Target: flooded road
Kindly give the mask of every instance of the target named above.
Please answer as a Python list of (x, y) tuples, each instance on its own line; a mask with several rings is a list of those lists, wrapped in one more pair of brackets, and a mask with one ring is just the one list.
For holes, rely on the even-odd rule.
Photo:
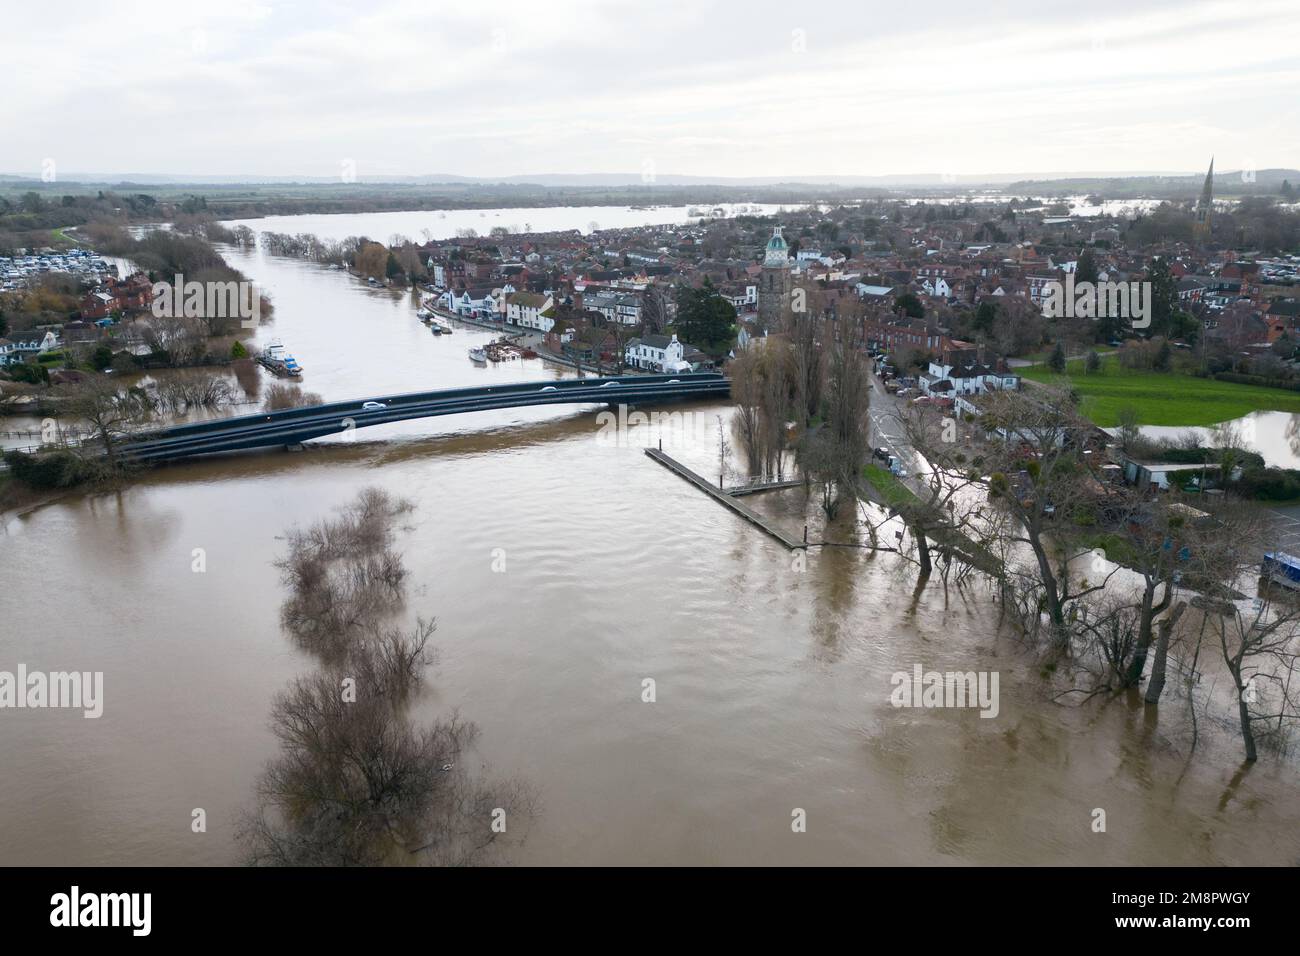
[[(350, 443), (181, 464), (145, 474), (115, 494), (75, 494), (2, 522), (0, 572), (5, 588), (0, 668), (104, 671), (104, 716), (90, 721), (74, 710), (0, 710), (0, 863), (228, 864), (240, 861), (233, 830), (265, 762), (277, 752), (268, 719), (273, 695), (316, 663), (280, 630), (282, 533), (328, 515), (373, 485), (416, 503), (396, 541), (411, 574), (402, 618), (436, 617), (439, 658), (415, 716), (459, 712), (483, 731), (471, 760), (536, 787), (540, 812), (510, 861), (525, 864), (875, 863), (1175, 864), (1300, 862), (1295, 763), (1269, 755), (1239, 778), (1239, 740), (1205, 719), (1194, 759), (1182, 702), (1162, 707), (1157, 720), (1126, 699), (1074, 709), (1055, 704), (1033, 658), (997, 627), (997, 606), (985, 589), (945, 595), (937, 582), (914, 599), (912, 571), (896, 557), (835, 548), (794, 554), (643, 455), (656, 436), (647, 429), (608, 441), (594, 409), (532, 408), (451, 417), (364, 430)], [(414, 318), (412, 302), (311, 264), (249, 255), (230, 259), (273, 294), (277, 316), (258, 338), (281, 337), (308, 370), (302, 386), (327, 398), (560, 375), (535, 361), (486, 368), (470, 365), (464, 349), (492, 334), (466, 331), (436, 339)], [(1000, 711), (893, 708), (890, 676), (925, 669), (999, 672)], [(695, 426), (668, 435), (664, 449), (704, 475), (716, 474), (718, 403), (684, 406)], [(807, 522), (820, 537), (816, 504), (797, 488), (746, 499), (797, 537)], [(193, 809), (206, 810), (207, 833), (191, 832)], [(1107, 832), (1092, 832), (1093, 809), (1106, 809)], [(806, 811), (807, 833), (791, 832), (794, 810)], [(655, 680), (656, 701), (642, 702), (643, 680)], [(195, 548), (204, 551), (206, 571), (194, 572)]]

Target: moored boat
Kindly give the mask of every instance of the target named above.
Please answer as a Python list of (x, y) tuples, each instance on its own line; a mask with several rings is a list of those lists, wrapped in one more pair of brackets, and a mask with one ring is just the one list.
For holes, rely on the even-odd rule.
[(486, 363), (488, 358), (486, 350), (481, 346), (475, 346), (468, 349), (468, 354), (471, 361), (482, 363)]
[(261, 352), (258, 357), (258, 362), (277, 375), (282, 375), (292, 377), (300, 377), (304, 370), (287, 350), (279, 339), (273, 339)]

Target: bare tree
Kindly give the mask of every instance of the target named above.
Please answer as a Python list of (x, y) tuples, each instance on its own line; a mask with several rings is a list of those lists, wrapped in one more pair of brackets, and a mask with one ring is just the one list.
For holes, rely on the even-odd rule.
[[(1032, 394), (1020, 392), (996, 392), (986, 396), (986, 412), (979, 424), (991, 437), (987, 453), (977, 465), (980, 475), (974, 480), (1010, 518), (1009, 541), (1028, 549), (1034, 583), (1040, 588), (1042, 612), (1046, 614), (1059, 647), (1068, 643), (1068, 616), (1071, 603), (1104, 587), (1113, 571), (1102, 574), (1099, 579), (1077, 580), (1071, 573), (1071, 563), (1083, 550), (1075, 539), (1076, 517), (1094, 507), (1099, 484), (1090, 470), (1084, 446), (1093, 427), (1077, 413), (1072, 396), (1062, 389), (1041, 389)], [(953, 451), (940, 442), (928, 445), (924, 455), (939, 469), (969, 475), (973, 466), (958, 462), (953, 469)], [(1007, 566), (1008, 575), (1025, 574), (1016, 561)]]
[(164, 355), (168, 364), (178, 366), (196, 364), (203, 358), (206, 351), (207, 327), (203, 319), (181, 315), (161, 316), (153, 315), (146, 322), (144, 335), (145, 341), (155, 355)]
[[(865, 361), (860, 351), (846, 341), (815, 342), (817, 357), (811, 360), (798, 358), (799, 348), (795, 348), (795, 363), (801, 375), (813, 365), (826, 368), (825, 400), (818, 399), (819, 405), (825, 405), (826, 420), (817, 427), (805, 429), (798, 447), (799, 463), (807, 478), (818, 482), (821, 487), (823, 512), (832, 519), (837, 515), (844, 500), (856, 501), (860, 485), (862, 469), (867, 459), (870, 385)], [(801, 388), (808, 384), (801, 379)], [(828, 355), (822, 358), (823, 349)]]
[(159, 381), (156, 387), (157, 404), (161, 408), (169, 411), (183, 413), (196, 408), (218, 408), (234, 403), (236, 396), (236, 390), (228, 375), (207, 370), (188, 370), (174, 372)]
[(667, 300), (661, 286), (651, 283), (642, 292), (641, 320), (645, 334), (662, 334), (668, 325)]
[(1257, 722), (1276, 719), (1279, 731), (1285, 720), (1300, 717), (1300, 711), (1291, 697), (1290, 678), (1295, 666), (1300, 645), (1300, 607), (1276, 600), (1267, 588), (1264, 596), (1246, 610), (1240, 603), (1231, 604), (1232, 613), (1219, 616), (1217, 620), (1221, 653), (1234, 685), (1241, 734), (1247, 763), (1257, 761)]
[(322, 397), (318, 393), (304, 392), (298, 384), (288, 383), (273, 383), (267, 390), (263, 408), (267, 411), (273, 411), (318, 405), (323, 403)]
[(789, 321), (787, 334), (793, 359), (793, 373), (795, 389), (795, 403), (801, 427), (820, 416), (827, 373), (827, 349), (823, 340), (826, 330), (823, 322), (812, 314), (797, 314)]
[(153, 404), (142, 389), (122, 387), (117, 381), (99, 376), (88, 376), (80, 382), (61, 388), (62, 407), (67, 414), (86, 423), (101, 446), (111, 469), (118, 466), (117, 445), (135, 428), (149, 421), (154, 411)]
[(734, 432), (754, 474), (762, 476), (783, 474), (786, 445), (786, 424), (793, 410), (793, 380), (789, 350), (778, 341), (773, 341), (762, 347), (751, 349), (741, 354), (729, 367), (732, 384), (732, 396), (737, 406), (733, 421)]

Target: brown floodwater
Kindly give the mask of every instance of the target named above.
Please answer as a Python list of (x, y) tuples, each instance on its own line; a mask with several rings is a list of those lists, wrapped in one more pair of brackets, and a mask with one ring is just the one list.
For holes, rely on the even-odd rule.
[[(1203, 717), (1195, 756), (1184, 705), (1173, 699), (1155, 718), (1129, 699), (1062, 707), (1024, 646), (997, 628), (997, 607), (982, 586), (946, 595), (937, 581), (916, 598), (911, 571), (897, 557), (815, 548), (805, 562), (642, 454), (657, 438), (648, 428), (611, 443), (592, 409), (539, 408), (451, 417), (359, 432), (354, 442), (173, 465), (143, 475), (114, 494), (74, 494), (21, 515), (5, 515), (0, 530), (0, 669), (104, 671), (104, 715), (96, 721), (62, 710), (0, 710), (0, 863), (228, 864), (240, 859), (233, 833), (239, 811), (252, 807), (257, 774), (277, 750), (268, 717), (274, 693), (318, 664), (279, 629), (283, 590), (274, 567), (287, 528), (316, 521), (373, 484), (416, 502), (398, 541), (411, 577), (402, 618), (436, 617), (439, 656), (415, 719), (456, 711), (482, 728), (471, 762), (531, 784), (540, 810), (510, 860), (522, 864), (907, 863), (1159, 864), (1300, 862), (1295, 762), (1269, 754), (1243, 775), (1234, 731)], [(464, 356), (477, 331), (436, 340), (414, 318), (411, 302), (304, 263), (251, 256), (237, 263), (269, 288), (277, 304), (274, 329), (308, 370), (303, 386), (330, 399), (485, 380), (545, 379), (560, 373), (533, 362), (478, 369)], [(973, 710), (893, 708), (890, 674), (924, 669), (999, 672), (1000, 713), (990, 720)], [(716, 474), (718, 404), (687, 405), (697, 428), (673, 430), (664, 448), (704, 474)], [(818, 538), (817, 506), (798, 488), (747, 499), (797, 537), (807, 521)], [(192, 809), (206, 810), (207, 833), (190, 832)], [(1093, 808), (1106, 810), (1107, 832), (1092, 832)], [(807, 832), (791, 832), (794, 809), (806, 810)], [(643, 679), (656, 681), (656, 702), (642, 702)], [(206, 572), (192, 571), (194, 548), (206, 551)]]

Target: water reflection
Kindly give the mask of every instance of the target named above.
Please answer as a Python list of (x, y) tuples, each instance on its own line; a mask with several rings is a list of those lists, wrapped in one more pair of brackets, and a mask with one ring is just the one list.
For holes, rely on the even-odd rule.
[[(1260, 453), (1268, 466), (1292, 469), (1300, 468), (1300, 414), (1280, 411), (1259, 411), (1212, 427), (1142, 426), (1141, 433), (1148, 438), (1171, 441), (1179, 441), (1193, 436), (1197, 443), (1204, 446), (1213, 446), (1221, 443), (1224, 429), (1240, 440), (1246, 449)], [(1114, 435), (1118, 429), (1106, 429)]]

